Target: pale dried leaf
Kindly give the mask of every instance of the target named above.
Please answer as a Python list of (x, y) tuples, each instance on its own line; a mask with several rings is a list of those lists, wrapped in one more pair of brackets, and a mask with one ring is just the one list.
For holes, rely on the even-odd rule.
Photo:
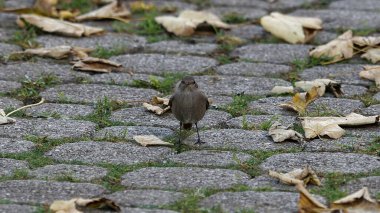
[(178, 17), (170, 16), (161, 16), (155, 17), (155, 21), (160, 24), (169, 32), (173, 33), (178, 36), (189, 36), (194, 33), (197, 26), (203, 23), (208, 24), (214, 27), (228, 29), (231, 27), (229, 25), (223, 22), (215, 15), (209, 12), (205, 11), (201, 11), (185, 10), (180, 13)]
[(269, 172), (269, 176), (273, 177), (274, 178), (278, 179), (283, 183), (290, 185), (303, 184), (303, 181), (301, 180), (296, 179), (285, 174), (280, 173), (270, 170)]
[(137, 135), (139, 136), (134, 136), (133, 139), (138, 143), (145, 147), (148, 146), (157, 145), (168, 146), (172, 146), (173, 144), (163, 141), (157, 137), (153, 135)]
[(148, 103), (143, 103), (143, 106), (148, 110), (155, 113), (155, 114), (160, 115), (161, 115), (170, 110), (170, 107), (169, 106), (163, 109), (161, 107), (152, 105)]
[(62, 34), (63, 35), (77, 37), (85, 36), (89, 36), (95, 34), (103, 33), (104, 31), (103, 29), (94, 27), (86, 26), (81, 24), (77, 24), (65, 21), (50, 18), (34, 15), (29, 15), (25, 14), (20, 16), (20, 19), (25, 22), (35, 26), (47, 32), (52, 33)]
[(152, 99), (152, 103), (155, 104), (162, 104), (168, 106), (169, 104), (169, 98), (163, 98), (156, 96), (155, 95)]
[(305, 113), (306, 111), (307, 106), (319, 97), (318, 92), (318, 87), (312, 87), (308, 92), (304, 93), (297, 93), (293, 96), (292, 101), (281, 104), (278, 106), (285, 108), (291, 109), (301, 114)]
[(380, 66), (376, 65), (378, 66), (364, 66), (364, 70), (359, 73), (359, 76), (363, 78), (365, 78), (369, 80), (374, 80), (376, 84), (377, 88), (380, 88)]
[(345, 131), (339, 125), (346, 126), (355, 126), (378, 123), (379, 119), (379, 116), (364, 116), (356, 113), (352, 113), (344, 117), (302, 117), (302, 125), (305, 132), (305, 137), (309, 139), (314, 138), (318, 136), (322, 136), (326, 135), (330, 137), (335, 139), (339, 138), (344, 135)]
[(15, 119), (8, 117), (5, 113), (3, 109), (0, 109), (0, 125), (4, 124), (8, 124), (15, 123), (16, 121)]
[(310, 194), (307, 190), (303, 184), (297, 184), (296, 187), (300, 194), (300, 197), (298, 203), (298, 207), (299, 213), (329, 213), (332, 211), (328, 209), (328, 207), (321, 203)]
[(344, 94), (343, 93), (341, 90), (341, 84), (335, 81), (328, 79), (316, 79), (312, 81), (301, 81), (295, 82), (295, 86), (304, 90), (305, 91), (310, 91), (312, 87), (317, 87), (318, 94), (319, 96), (323, 96), (327, 90), (333, 93), (336, 97), (339, 97)]
[(288, 139), (293, 140), (300, 142), (303, 141), (303, 138), (302, 134), (299, 133), (280, 124), (280, 123), (276, 121), (276, 122), (273, 123), (269, 129), (269, 134), (272, 138), (274, 142), (282, 142)]
[(85, 71), (94, 72), (107, 73), (114, 72), (118, 72), (123, 70), (123, 66), (121, 64), (105, 59), (90, 57), (86, 57), (74, 63), (73, 68), (74, 70)]
[(363, 187), (362, 189), (352, 194), (333, 202), (331, 205), (331, 208), (342, 210), (345, 212), (352, 213), (371, 213), (380, 212), (380, 205), (376, 200), (372, 199), (370, 195), (367, 187)]
[(370, 49), (366, 51), (367, 52), (360, 57), (363, 58), (364, 58), (372, 62), (372, 63), (376, 63), (380, 61), (380, 48), (372, 48), (374, 49)]
[(307, 165), (302, 169), (295, 169), (289, 172), (285, 173), (280, 173), (273, 171), (269, 171), (269, 176), (279, 179), (283, 183), (291, 185), (295, 185), (301, 183), (307, 185), (309, 182), (320, 187), (321, 183), (315, 172), (313, 170), (309, 165)]
[(75, 198), (67, 201), (63, 200), (57, 200), (52, 203), (49, 208), (52, 211), (58, 213), (82, 213), (82, 211), (78, 211), (76, 208), (76, 203), (74, 202), (78, 199)]
[(35, 55), (43, 57), (49, 57), (57, 59), (61, 59), (66, 58), (70, 55), (72, 48), (71, 46), (58, 46), (54, 47), (46, 48), (26, 49), (24, 52), (27, 54)]
[(58, 15), (58, 14), (56, 7), (57, 3), (58, 5), (58, 0), (37, 0), (34, 5), (33, 8), (34, 8), (39, 11), (43, 13), (44, 15), (52, 17), (57, 17)]
[(311, 40), (316, 34), (317, 30), (322, 29), (322, 22), (320, 18), (299, 17), (286, 15), (276, 12), (272, 12), (270, 15), (262, 17), (260, 21), (261, 24), (264, 28), (266, 30), (273, 34), (273, 35), (293, 44), (300, 43), (305, 43)]
[(291, 86), (275, 86), (271, 91), (272, 94), (281, 94), (294, 93), (294, 88)]
[(87, 20), (108, 19), (118, 19), (118, 20), (126, 18), (130, 15), (130, 11), (129, 11), (124, 3), (120, 1), (121, 2), (119, 2), (115, 0), (113, 2), (98, 9), (82, 15), (76, 17), (76, 20), (81, 21)]
[(319, 46), (314, 49), (310, 51), (309, 55), (316, 58), (326, 57), (327, 58), (331, 58), (332, 61), (337, 61), (339, 60), (352, 58), (354, 51), (353, 52), (352, 31), (350, 30), (344, 33), (337, 38), (324, 45)]
[(97, 209), (111, 209), (115, 211), (120, 211), (120, 207), (117, 205), (111, 200), (104, 198), (85, 199), (81, 198), (73, 198), (75, 199), (67, 200), (57, 200), (52, 203), (49, 208), (52, 211), (58, 213), (82, 213), (82, 211), (77, 210), (76, 207), (96, 208)]
[(352, 40), (355, 45), (362, 46), (373, 46), (380, 45), (380, 37), (370, 37), (354, 36)]

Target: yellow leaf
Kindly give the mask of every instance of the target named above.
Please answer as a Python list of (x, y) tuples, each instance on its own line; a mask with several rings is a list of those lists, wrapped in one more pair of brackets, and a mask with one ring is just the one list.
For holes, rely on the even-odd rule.
[(168, 106), (169, 104), (169, 98), (163, 98), (155, 96), (152, 98), (152, 103), (155, 104), (162, 104)]
[(297, 184), (296, 187), (300, 194), (300, 199), (299, 197), (298, 205), (299, 213), (330, 213), (331, 211), (325, 205), (321, 203), (312, 196), (306, 189), (303, 184)]
[(148, 3), (148, 4), (142, 1), (137, 1), (133, 2), (129, 4), (130, 6), (131, 11), (134, 13), (138, 12), (142, 12), (151, 11), (156, 9), (155, 5), (154, 5), (150, 3)]
[(280, 104), (280, 106), (285, 108), (289, 108), (301, 114), (305, 113), (306, 111), (307, 106), (319, 97), (318, 92), (318, 87), (313, 87), (307, 92), (302, 94), (300, 93), (296, 93), (293, 97), (291, 102)]

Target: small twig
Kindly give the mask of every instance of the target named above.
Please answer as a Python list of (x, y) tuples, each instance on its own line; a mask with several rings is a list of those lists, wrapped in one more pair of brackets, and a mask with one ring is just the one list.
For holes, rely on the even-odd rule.
[(45, 99), (43, 98), (42, 97), (41, 101), (35, 104), (27, 105), (19, 108), (10, 112), (11, 113), (6, 114), (6, 118), (7, 117), (14, 113), (23, 109), (35, 106), (42, 105), (40, 104), (44, 103)]

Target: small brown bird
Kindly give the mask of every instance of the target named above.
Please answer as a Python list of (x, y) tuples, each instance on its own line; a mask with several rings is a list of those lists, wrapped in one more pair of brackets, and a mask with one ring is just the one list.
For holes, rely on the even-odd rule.
[(208, 99), (204, 93), (198, 89), (198, 85), (195, 81), (193, 77), (189, 76), (185, 76), (182, 80), (177, 87), (175, 93), (171, 97), (169, 101), (169, 105), (176, 119), (180, 121), (180, 130), (179, 143), (181, 143), (181, 131), (182, 127), (185, 129), (191, 129), (193, 123), (195, 124), (197, 132), (198, 138), (197, 142), (194, 144), (200, 144), (202, 143), (200, 139), (199, 134), (197, 123), (199, 121), (204, 117), (206, 111), (209, 107), (209, 103)]

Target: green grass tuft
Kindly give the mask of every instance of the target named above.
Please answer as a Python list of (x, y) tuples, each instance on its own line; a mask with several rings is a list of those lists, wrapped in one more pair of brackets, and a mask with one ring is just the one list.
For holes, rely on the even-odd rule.
[(107, 59), (113, 56), (120, 55), (124, 53), (125, 53), (126, 48), (122, 45), (120, 46), (116, 46), (110, 49), (99, 46), (96, 47), (95, 52), (94, 50), (91, 54), (92, 57), (102, 58), (106, 58)]
[(248, 106), (250, 102), (258, 99), (262, 97), (258, 96), (255, 96), (247, 95), (242, 94), (244, 95), (235, 95), (233, 98), (233, 102), (229, 104), (225, 107), (223, 107), (223, 109), (235, 117), (244, 115), (249, 114), (256, 114), (260, 112), (255, 112), (249, 109), (249, 106)]
[(39, 31), (39, 29), (29, 24), (26, 24), (26, 26), (24, 28), (17, 30), (14, 32), (12, 37), (9, 41), (9, 42), (20, 46), (25, 49), (31, 48), (35, 48), (39, 47), (39, 45), (36, 40), (35, 40)]
[(72, 0), (70, 1), (59, 1), (58, 7), (59, 9), (68, 10), (79, 10), (82, 14), (85, 13), (92, 11), (94, 8), (95, 10), (95, 6), (92, 0)]
[(154, 76), (150, 76), (148, 81), (138, 80), (134, 80), (129, 86), (141, 88), (151, 88), (157, 90), (162, 93), (166, 95), (173, 93), (173, 87), (174, 89), (176, 83), (180, 81), (183, 77), (187, 75), (186, 73), (165, 73), (162, 80)]
[(227, 23), (232, 24), (238, 24), (243, 23), (247, 21), (247, 19), (241, 15), (235, 12), (231, 12), (233, 13), (228, 13), (224, 15), (222, 20)]

